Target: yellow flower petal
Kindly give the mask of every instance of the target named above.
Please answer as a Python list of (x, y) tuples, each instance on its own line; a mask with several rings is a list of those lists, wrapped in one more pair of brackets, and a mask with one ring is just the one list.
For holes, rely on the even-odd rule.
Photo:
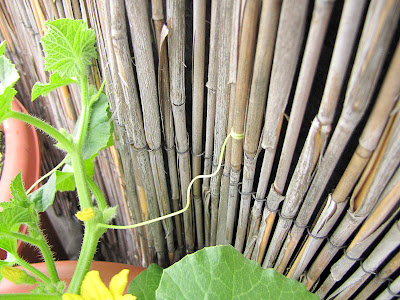
[(84, 298), (83, 298), (79, 295), (68, 293), (62, 295), (62, 300), (84, 300)]
[(130, 294), (126, 294), (123, 296), (120, 297), (122, 298), (116, 299), (114, 300), (136, 300), (137, 298), (137, 297)]
[(75, 215), (78, 219), (82, 221), (86, 221), (94, 219), (95, 215), (95, 212), (93, 208), (86, 208), (81, 211), (78, 211)]
[(81, 291), (81, 295), (83, 299), (88, 300), (111, 300), (113, 299), (112, 295), (105, 285), (102, 281), (101, 279), (98, 271), (93, 270), (87, 273), (83, 281), (82, 282)]
[(109, 285), (109, 289), (114, 299), (118, 299), (117, 297), (122, 295), (128, 282), (128, 277), (129, 271), (128, 269), (124, 269), (121, 271), (112, 277), (112, 278)]

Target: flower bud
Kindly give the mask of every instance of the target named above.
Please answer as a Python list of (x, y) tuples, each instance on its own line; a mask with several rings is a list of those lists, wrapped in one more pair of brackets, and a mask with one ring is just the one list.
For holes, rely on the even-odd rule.
[(32, 284), (36, 283), (36, 279), (32, 276), (28, 275), (27, 272), (21, 269), (16, 268), (8, 266), (4, 266), (0, 268), (0, 272), (4, 278), (16, 284)]
[(77, 212), (75, 215), (78, 219), (82, 221), (86, 221), (94, 219), (95, 215), (95, 212), (93, 208), (86, 208), (81, 211)]

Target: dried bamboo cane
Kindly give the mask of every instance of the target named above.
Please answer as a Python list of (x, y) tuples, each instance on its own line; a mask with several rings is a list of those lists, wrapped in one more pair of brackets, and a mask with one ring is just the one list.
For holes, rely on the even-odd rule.
[[(230, 43), (230, 32), (232, 19), (231, 15), (232, 9), (232, 2), (225, 0), (221, 2), (220, 19), (222, 23), (222, 27), (219, 31), (218, 68), (216, 103), (216, 108), (214, 132), (213, 161), (213, 172), (216, 170), (222, 145), (227, 135), (227, 126), (229, 110), (229, 98), (230, 94), (229, 79)], [(217, 175), (211, 178), (210, 187), (211, 210), (210, 227), (210, 244), (211, 246), (216, 244), (218, 213), (220, 194), (220, 185), (222, 172), (220, 171)]]
[[(322, 272), (337, 252), (339, 247), (341, 247), (351, 235), (364, 220), (372, 210), (387, 182), (388, 182), (400, 160), (399, 143), (396, 138), (393, 130), (399, 130), (399, 117), (397, 117), (396, 123), (391, 126), (392, 133), (386, 142), (386, 146), (384, 150), (377, 149), (377, 159), (371, 159), (370, 163), (371, 167), (367, 167), (363, 174), (368, 174), (369, 179), (363, 180), (361, 178), (359, 185), (354, 192), (350, 203), (350, 207), (345, 216), (333, 234), (330, 239), (331, 243), (325, 245), (311, 267), (307, 275), (307, 286), (310, 287), (314, 284)], [(357, 197), (362, 197), (364, 202), (356, 209), (354, 204)], [(373, 170), (370, 175), (369, 169)]]
[[(111, 4), (111, 33), (118, 69), (118, 75), (120, 76), (121, 84), (124, 95), (125, 107), (119, 107), (126, 125), (128, 139), (132, 145), (131, 150), (135, 156), (143, 185), (145, 190), (150, 219), (159, 217), (160, 213), (157, 202), (157, 197), (152, 174), (149, 173), (151, 166), (146, 142), (140, 105), (138, 97), (129, 49), (125, 24), (125, 19), (118, 15), (121, 11), (121, 7), (124, 7), (122, 1), (119, 6), (115, 0)], [(166, 266), (164, 235), (161, 222), (151, 224), (154, 245), (157, 252), (159, 263)]]
[[(125, 2), (128, 18), (131, 28), (131, 36), (136, 64), (136, 69), (141, 99), (141, 106), (143, 114), (144, 127), (147, 143), (149, 147), (149, 154), (153, 177), (161, 216), (171, 213), (170, 203), (164, 166), (164, 160), (162, 155), (161, 132), (161, 124), (159, 110), (156, 79), (151, 41), (151, 37), (150, 28), (148, 23), (147, 6), (145, 0)], [(175, 247), (174, 238), (173, 221), (171, 217), (162, 222), (165, 230), (170, 261), (172, 264)]]
[(396, 3), (390, 3), (382, 1), (373, 1), (369, 8), (358, 51), (352, 72), (343, 110), (326, 152), (321, 161), (320, 165), (308, 191), (299, 214), (296, 219), (295, 224), (286, 240), (279, 257), (275, 265), (279, 272), (283, 272), (288, 264), (293, 254), (316, 207), (328, 181), (352, 133), (364, 114), (368, 106), (384, 60), (386, 52), (393, 34), (395, 20), (397, 20), (399, 10)]
[[(193, 80), (192, 95), (192, 163), (193, 167), (192, 174), (193, 178), (201, 174), (202, 137), (203, 127), (203, 110), (204, 94), (205, 40), (205, 17), (206, 5), (205, 1), (197, 0), (193, 4), (193, 71), (192, 76)], [(201, 181), (197, 180), (193, 185), (193, 194), (195, 209), (195, 216), (197, 243), (198, 250), (204, 247), (203, 213), (201, 186)]]
[[(300, 157), (288, 188), (284, 202), (282, 207), (281, 216), (275, 229), (268, 251), (267, 256), (276, 256), (292, 223), (292, 220), (296, 215), (301, 204), (301, 200), (305, 194), (311, 179), (312, 174), (320, 156), (322, 156), (329, 134), (341, 88), (345, 76), (346, 70), (351, 54), (362, 12), (362, 4), (358, 1), (346, 1), (344, 6), (331, 63), (325, 88), (318, 114), (313, 121)], [(275, 247), (277, 253), (271, 253)]]
[(398, 297), (398, 296), (400, 292), (400, 276), (398, 276), (380, 295), (375, 299), (378, 300), (389, 300), (394, 298), (392, 297)]
[[(232, 130), (235, 134), (244, 135), (244, 128), (247, 102), (248, 98), (249, 90), (251, 83), (250, 81), (252, 74), (255, 49), (259, 10), (259, 1), (247, 0), (245, 6), (242, 24), (242, 31), (246, 33), (241, 35), (238, 62), (237, 79), (235, 95), (234, 117)], [(238, 186), (241, 170), (243, 150), (243, 140), (233, 139), (231, 149), (231, 171), (230, 175), (229, 202), (227, 214), (227, 226), (226, 224), (227, 241), (231, 244), (233, 236), (235, 217), (237, 213), (238, 191)], [(242, 249), (246, 232), (248, 211), (250, 210), (250, 200), (245, 203), (243, 201), (240, 206), (235, 248), (242, 253)]]
[[(169, 77), (167, 46), (166, 42), (167, 38), (168, 30), (166, 26), (163, 26), (162, 28), (159, 52), (158, 81), (159, 98), (161, 115), (167, 154), (168, 158), (169, 178), (171, 186), (171, 195), (173, 211), (178, 211), (180, 208), (180, 195), (176, 157), (174, 137), (174, 129), (172, 111), (170, 100)], [(182, 223), (181, 214), (174, 217), (177, 240), (179, 250), (177, 254), (178, 258), (183, 255), (184, 246), (182, 228)]]
[[(169, 31), (168, 40), (169, 68), (170, 74), (170, 96), (175, 127), (176, 138), (179, 168), (179, 174), (181, 186), (181, 197), (184, 207), (186, 204), (186, 192), (191, 178), (190, 163), (188, 134), (186, 128), (185, 101), (185, 77), (184, 70), (185, 36), (185, 6), (182, 1), (172, 0), (167, 0), (167, 23)], [(184, 213), (184, 227), (186, 246), (188, 253), (194, 252), (194, 238), (192, 208)]]
[[(123, 124), (123, 119), (122, 110), (125, 109), (125, 103), (121, 100), (124, 96), (118, 75), (118, 68), (114, 53), (112, 44), (111, 31), (110, 10), (108, 1), (103, 1), (100, 5), (102, 13), (102, 19), (97, 22), (91, 22), (97, 24), (102, 24), (103, 27), (96, 30), (97, 34), (97, 39), (100, 50), (100, 59), (103, 66), (102, 70), (106, 80), (106, 85), (109, 97), (110, 106), (113, 112), (113, 116), (115, 125), (115, 140), (122, 161), (126, 186), (126, 191), (127, 201), (133, 213), (135, 222), (139, 222), (143, 221), (142, 215), (136, 189), (136, 184), (133, 170), (130, 163), (131, 159), (131, 155), (125, 129), (118, 124)], [(145, 228), (138, 228), (142, 248), (146, 249), (147, 245), (146, 238), (147, 234)], [(147, 254), (143, 256), (142, 264), (147, 266), (148, 262), (146, 258)], [(145, 213), (148, 213), (146, 208)]]
[[(221, 1), (212, 1), (211, 10), (211, 20), (210, 39), (209, 56), (208, 79), (206, 84), (207, 90), (207, 111), (205, 136), (204, 165), (204, 169), (203, 174), (210, 174), (212, 165), (213, 139), (215, 121), (216, 99), (217, 78), (217, 74), (215, 66), (218, 60), (218, 51), (217, 51), (219, 43), (218, 38), (219, 25), (220, 19), (219, 17)], [(210, 246), (210, 228), (211, 224), (210, 205), (210, 178), (203, 179), (202, 189), (204, 213), (204, 226), (205, 246)]]
[(353, 294), (346, 295), (349, 297), (343, 298), (340, 294), (346, 294), (346, 290), (351, 288), (351, 286), (355, 284), (361, 280), (365, 277), (370, 276), (371, 273), (375, 272), (384, 261), (400, 244), (400, 225), (398, 220), (395, 223), (384, 237), (375, 248), (372, 252), (362, 264), (362, 266), (355, 271), (350, 278), (345, 281), (339, 288), (328, 297), (328, 299), (336, 297), (335, 299), (347, 299)]
[[(249, 230), (250, 233), (257, 234), (259, 229), (262, 205), (263, 203), (261, 199), (265, 197), (273, 162), (280, 133), (284, 113), (289, 96), (299, 56), (301, 45), (304, 37), (304, 33), (308, 0), (295, 1), (289, 0), (284, 0), (282, 6), (280, 17), (271, 76), (268, 95), (268, 99), (265, 118), (263, 139), (262, 146), (265, 150), (261, 172), (256, 195), (256, 199), (261, 201), (256, 201), (252, 209), (251, 218), (252, 219)], [(256, 245), (252, 259), (262, 261), (259, 255), (260, 245)], [(269, 208), (276, 209), (279, 202)], [(252, 235), (248, 239), (253, 240)], [(268, 240), (267, 236), (264, 240)]]
[[(233, 0), (233, 10), (231, 32), (229, 75), (230, 93), (228, 123), (227, 128), (232, 128), (234, 113), (235, 95), (237, 71), (238, 55), (239, 32), (240, 22), (240, 0)], [(231, 140), (228, 140), (226, 145), (224, 167), (222, 172), (220, 192), (220, 199), (218, 211), (217, 237), (216, 244), (228, 244), (225, 237), (226, 220), (228, 207), (230, 174), (231, 164), (230, 162), (231, 158)]]
[[(291, 112), (276, 176), (273, 186), (271, 186), (267, 199), (267, 203), (279, 203), (284, 199), (282, 194), (285, 187), (288, 174), (293, 155), (300, 130), (305, 110), (308, 100), (317, 66), (318, 59), (321, 51), (323, 42), (333, 7), (335, 1), (316, 1), (314, 7), (313, 14), (299, 76)], [(266, 248), (266, 240), (270, 235), (271, 227), (265, 225), (273, 223), (276, 215), (265, 208), (262, 219), (267, 221), (260, 224), (259, 239), (265, 239), (258, 242), (263, 246), (260, 250), (260, 254), (264, 255)], [(267, 259), (275, 257), (271, 253), (276, 251), (277, 246), (273, 243), (277, 240), (273, 240), (270, 245), (267, 255)]]
[[(321, 237), (326, 236), (334, 225), (346, 206), (345, 201), (356, 183), (373, 152), (376, 148), (390, 114), (397, 100), (400, 90), (400, 84), (397, 79), (397, 75), (400, 71), (400, 46), (398, 46), (390, 68), (387, 74), (376, 103), (362, 134), (360, 138), (359, 144), (336, 189), (329, 198), (318, 220), (314, 226), (312, 231), (312, 235)], [(303, 250), (304, 255), (297, 257), (288, 275), (290, 278), (298, 279), (300, 275), (310, 261), (321, 244), (323, 239), (308, 237)]]
[(160, 49), (161, 41), (161, 32), (164, 22), (164, 18), (163, 5), (162, 0), (152, 0), (151, 3), (152, 18), (153, 22), (155, 39), (157, 47), (157, 49)]
[(368, 285), (364, 287), (362, 291), (353, 299), (357, 300), (362, 300), (366, 299), (371, 295), (386, 281), (388, 281), (389, 277), (398, 269), (400, 268), (400, 252), (398, 252), (384, 267), (378, 274), (376, 274), (372, 281), (368, 283)]

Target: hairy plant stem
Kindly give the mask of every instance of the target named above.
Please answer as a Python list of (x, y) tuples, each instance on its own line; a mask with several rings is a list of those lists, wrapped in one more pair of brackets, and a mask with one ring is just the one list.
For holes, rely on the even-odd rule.
[(96, 250), (98, 242), (100, 238), (106, 230), (101, 228), (97, 228), (97, 220), (93, 219), (85, 222), (85, 231), (81, 250), (80, 254), (73, 277), (67, 290), (67, 293), (80, 294), (80, 288), (83, 280), (87, 272), (88, 272)]
[(47, 284), (50, 284), (52, 280), (43, 273), (37, 269), (21, 258), (19, 257), (15, 257), (15, 259), (17, 263), (28, 271), (32, 273), (34, 276), (38, 278), (42, 281)]

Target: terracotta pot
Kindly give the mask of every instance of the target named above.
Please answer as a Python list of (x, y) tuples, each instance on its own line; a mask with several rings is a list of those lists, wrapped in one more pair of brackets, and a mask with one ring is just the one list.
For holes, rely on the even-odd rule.
[[(10, 185), (11, 182), (20, 171), (21, 173), (25, 188), (28, 188), (38, 180), (40, 176), (40, 157), (39, 140), (35, 128), (19, 120), (9, 118), (1, 123), (1, 128), (4, 134), (6, 143), (5, 152), (5, 158), (0, 183), (0, 202), (7, 202), (11, 198)], [(12, 106), (12, 110), (27, 113), (27, 112), (20, 102), (15, 97)], [(26, 252), (26, 247), (22, 242), (18, 242), (18, 252)], [(0, 259), (5, 259), (6, 253), (4, 250), (0, 249)], [(24, 233), (27, 231), (27, 227), (23, 225), (19, 230)]]
[[(127, 265), (119, 263), (107, 262), (102, 262), (93, 261), (90, 270), (98, 270), (103, 281), (107, 287), (112, 277), (124, 269), (129, 269), (130, 271), (128, 278), (128, 283), (141, 272), (145, 269), (144, 268), (135, 266)], [(59, 274), (60, 280), (65, 281), (68, 285), (71, 279), (77, 263), (77, 261), (56, 261), (56, 268)], [(0, 284), (0, 294), (11, 293), (27, 293), (36, 286), (32, 285), (17, 285), (3, 278)], [(41, 271), (48, 275), (45, 263), (37, 263), (32, 265)], [(125, 291), (126, 293), (127, 287)]]

